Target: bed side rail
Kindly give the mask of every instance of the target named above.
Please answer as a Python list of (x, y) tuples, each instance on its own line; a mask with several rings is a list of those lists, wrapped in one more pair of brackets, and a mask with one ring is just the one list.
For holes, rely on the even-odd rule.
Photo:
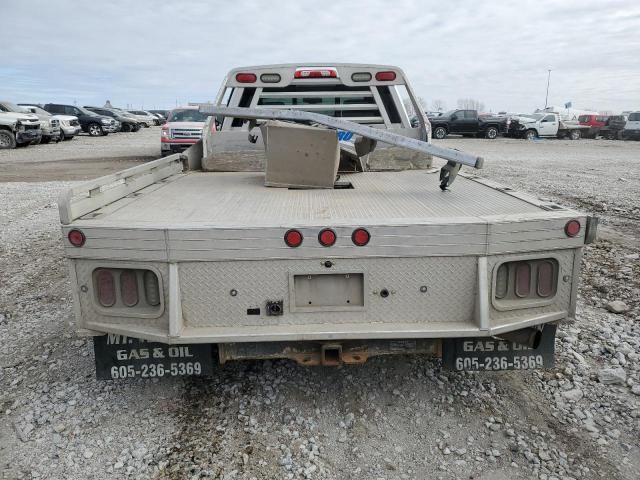
[(159, 181), (183, 171), (184, 167), (183, 162), (184, 158), (183, 154), (175, 154), (170, 156), (129, 168), (119, 172), (101, 177), (71, 188), (61, 193), (58, 200), (59, 213), (62, 224), (69, 224), (74, 220), (86, 214), (105, 206)]

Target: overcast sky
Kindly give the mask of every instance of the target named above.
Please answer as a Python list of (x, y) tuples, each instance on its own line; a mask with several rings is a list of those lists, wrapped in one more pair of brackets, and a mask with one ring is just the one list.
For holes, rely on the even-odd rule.
[(213, 100), (226, 71), (237, 66), (268, 63), (313, 62), (357, 62), (391, 64), (403, 67), (418, 94), (427, 100), (442, 99), (447, 108), (456, 108), (457, 99), (472, 97), (484, 103), (487, 109), (527, 112), (544, 105), (548, 68), (552, 69), (549, 105), (572, 101), (574, 107), (616, 111), (640, 109), (640, 4), (639, 0), (485, 1), (309, 1), (171, 1), (137, 0), (82, 1), (0, 0), (0, 98), (17, 102), (75, 102), (79, 104), (103, 104), (107, 98), (120, 107), (130, 103), (137, 108), (169, 108), (180, 102)]

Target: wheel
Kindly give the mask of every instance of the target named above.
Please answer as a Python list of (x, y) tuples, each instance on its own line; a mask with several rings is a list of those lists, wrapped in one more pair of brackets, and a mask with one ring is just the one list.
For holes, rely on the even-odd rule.
[(65, 135), (63, 130), (60, 130), (59, 139), (59, 141), (64, 141), (65, 139)]
[(436, 127), (436, 128), (433, 133), (433, 136), (438, 139), (443, 139), (446, 137), (447, 133), (447, 131), (445, 127), (439, 126), (441, 127)]
[(132, 130), (133, 132), (137, 132), (139, 131), (141, 127), (137, 124), (136, 124), (132, 126)]
[(7, 130), (0, 129), (0, 149), (11, 149), (16, 148), (16, 144), (15, 137), (13, 133)]
[(95, 123), (91, 123), (88, 127), (88, 132), (90, 136), (99, 136), (103, 135), (103, 133), (102, 129), (99, 124)]
[(497, 128), (495, 127), (488, 127), (485, 134), (486, 138), (490, 139), (494, 139), (497, 138), (498, 134), (499, 133)]
[(579, 140), (581, 137), (581, 132), (578, 130), (572, 130), (569, 135), (569, 138), (572, 140)]
[(528, 140), (532, 140), (536, 138), (537, 138), (537, 133), (535, 130), (531, 129), (525, 132), (525, 134), (524, 138)]
[(122, 131), (125, 132), (130, 132), (132, 129), (131, 125), (128, 123), (123, 123), (122, 126)]

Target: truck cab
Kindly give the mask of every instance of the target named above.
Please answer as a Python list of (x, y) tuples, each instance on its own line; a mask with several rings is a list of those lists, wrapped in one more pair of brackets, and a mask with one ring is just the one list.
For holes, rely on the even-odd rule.
[[(431, 140), (431, 126), (404, 72), (396, 66), (348, 63), (328, 63), (316, 64), (300, 63), (241, 67), (231, 70), (225, 78), (214, 103), (230, 107), (286, 109), (319, 113), (400, 134), (408, 137), (427, 141)], [(213, 141), (204, 143), (206, 166), (208, 157), (237, 154), (241, 151), (243, 159), (260, 164), (263, 160), (261, 133), (257, 128), (252, 130), (257, 142), (248, 146), (246, 140), (250, 127), (249, 123), (239, 118), (217, 118), (220, 126)], [(376, 169), (406, 168), (407, 162), (417, 168), (431, 168), (431, 156), (408, 151), (381, 143), (365, 160), (369, 168)], [(405, 99), (409, 99), (418, 115), (413, 127), (403, 103)], [(342, 134), (341, 144), (352, 144), (354, 137)], [(394, 157), (397, 162), (389, 162)]]
[(476, 110), (462, 109), (449, 111), (437, 117), (430, 118), (434, 137), (438, 139), (443, 139), (449, 134), (470, 135), (474, 136), (481, 135), (491, 139), (497, 138), (498, 134), (504, 130), (505, 120), (493, 117), (481, 117)]

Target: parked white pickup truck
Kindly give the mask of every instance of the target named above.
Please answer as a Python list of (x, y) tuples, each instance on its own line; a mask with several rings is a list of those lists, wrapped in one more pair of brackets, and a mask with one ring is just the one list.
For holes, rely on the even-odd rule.
[(590, 126), (580, 125), (578, 121), (568, 120), (562, 120), (557, 113), (535, 113), (530, 115), (522, 115), (511, 117), (509, 123), (507, 135), (512, 137), (525, 138), (531, 140), (539, 137), (568, 138), (572, 140), (577, 140), (581, 138), (581, 132), (588, 130)]
[[(212, 374), (213, 363), (244, 359), (289, 358), (304, 365), (360, 363), (375, 355), (417, 353), (441, 356), (450, 368), (494, 370), (539, 368), (552, 366), (555, 323), (574, 316), (583, 245), (595, 237), (596, 219), (547, 201), (542, 201), (469, 173), (458, 175), (455, 186), (450, 185), (462, 164), (480, 168), (481, 158), (429, 144), (429, 122), (420, 115), (418, 128), (412, 128), (398, 92), (407, 91), (418, 112), (420, 107), (403, 71), (393, 66), (336, 64), (330, 65), (280, 65), (235, 69), (228, 75), (214, 106), (200, 107), (209, 117), (202, 141), (185, 151), (71, 188), (59, 200), (65, 254), (68, 259), (78, 333), (94, 336), (97, 375), (109, 379)], [(268, 186), (265, 170), (283, 177), (309, 177), (309, 170), (325, 171), (339, 159), (339, 178), (324, 188)], [(437, 176), (427, 153), (449, 160)], [(286, 157), (291, 169), (277, 170)], [(222, 129), (211, 128), (216, 115)]]

